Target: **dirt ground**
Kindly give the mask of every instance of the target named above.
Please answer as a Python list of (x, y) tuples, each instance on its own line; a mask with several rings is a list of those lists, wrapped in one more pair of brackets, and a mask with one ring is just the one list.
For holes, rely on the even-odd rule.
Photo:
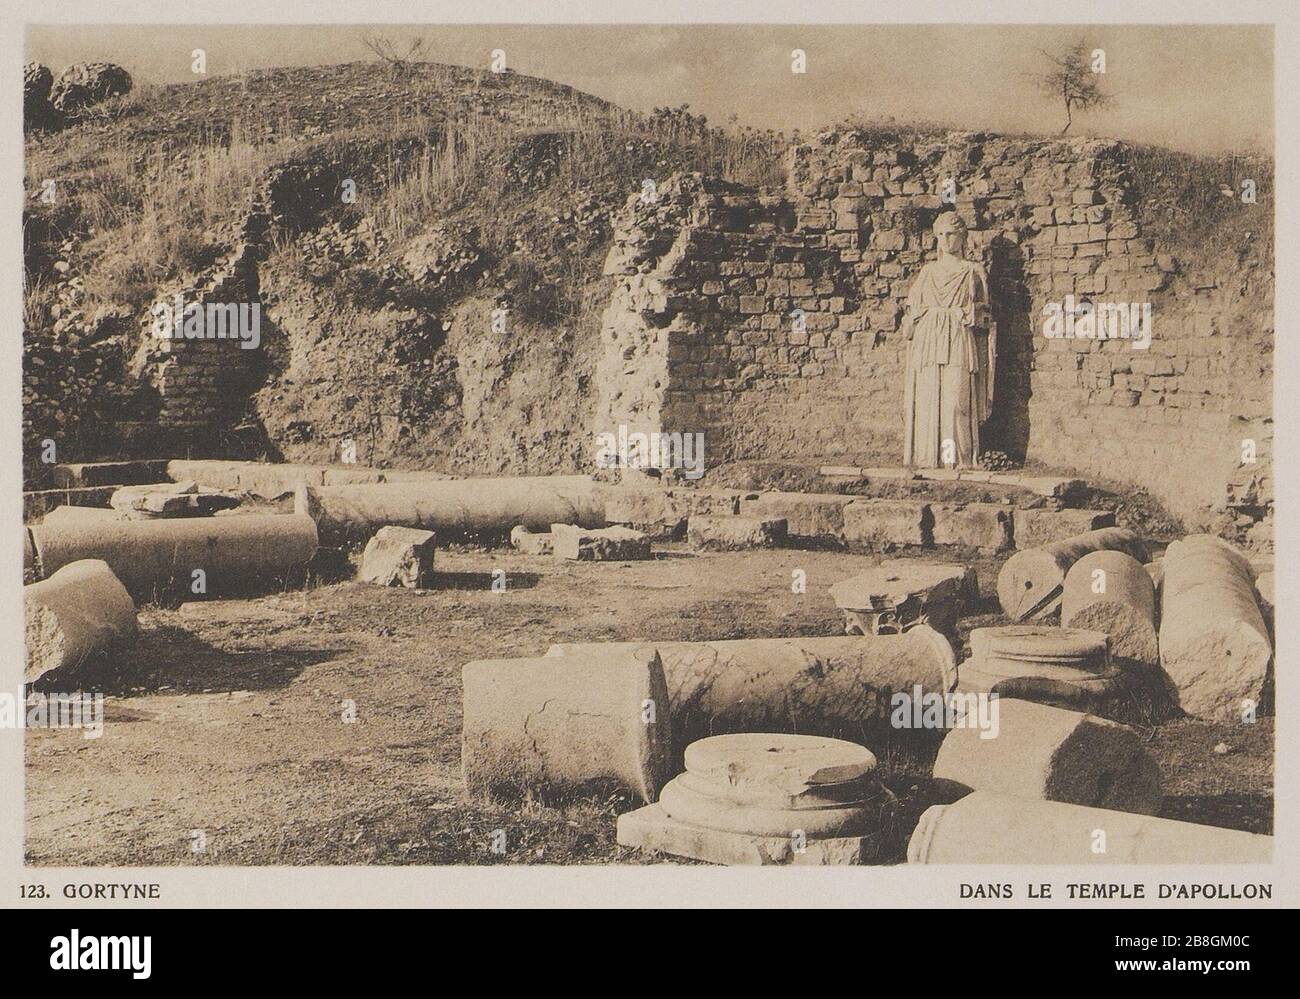
[[(419, 592), (342, 582), (262, 596), (142, 610), (140, 642), (78, 677), (46, 676), (39, 689), (105, 691), (103, 736), (90, 740), (77, 730), (27, 731), (27, 862), (38, 865), (639, 863), (663, 860), (619, 848), (614, 841), (614, 816), (636, 805), (623, 795), (504, 805), (468, 800), (459, 785), (460, 667), (472, 659), (542, 655), (553, 642), (645, 638), (688, 640), (841, 634), (843, 622), (826, 588), (879, 559), (840, 552), (787, 550), (697, 555), (680, 545), (664, 545), (652, 562), (577, 564), (501, 550), (438, 551), (438, 588)], [(1247, 727), (1182, 721), (1142, 730), (1165, 775), (1165, 816), (1260, 832), (1272, 830), (1273, 719)], [(883, 755), (881, 773), (899, 800), (922, 797), (926, 762)], [(990, 596), (999, 561), (976, 560), (985, 601), (963, 627), (1000, 621)], [(490, 588), (494, 568), (508, 573), (504, 593)], [(795, 569), (806, 572), (806, 594), (791, 592)], [(504, 852), (493, 852), (495, 830), (504, 830)]]

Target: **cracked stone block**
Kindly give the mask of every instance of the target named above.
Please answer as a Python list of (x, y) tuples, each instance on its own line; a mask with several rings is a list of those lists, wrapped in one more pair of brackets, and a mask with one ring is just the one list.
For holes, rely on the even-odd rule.
[(934, 778), (954, 781), (971, 789), (1147, 814), (1158, 813), (1163, 799), (1158, 766), (1132, 728), (1087, 714), (1001, 696), (990, 707), (989, 719), (996, 717), (996, 724), (985, 727), (957, 725), (945, 738), (934, 763)]
[(551, 524), (552, 530), (554, 554), (561, 559), (581, 561), (620, 561), (648, 559), (652, 557), (650, 539), (642, 532), (619, 526), (600, 529), (587, 529), (565, 524)]
[(385, 526), (374, 535), (365, 548), (358, 579), (383, 586), (400, 586), (408, 588), (421, 588), (430, 585), (433, 576), (436, 539), (434, 532), (412, 528)]
[(935, 545), (961, 545), (995, 552), (1011, 548), (1013, 510), (1006, 505), (983, 503), (962, 504), (932, 504), (933, 527), (932, 540)]
[(1086, 532), (1101, 528), (1115, 526), (1115, 515), (1113, 511), (1074, 509), (1051, 510), (1047, 509), (1017, 509), (1014, 514), (1014, 541), (1017, 549), (1027, 549), (1067, 539)]
[(844, 537), (848, 542), (876, 549), (889, 550), (896, 548), (926, 545), (932, 519), (930, 504), (911, 500), (871, 499), (854, 498), (844, 511)]
[(762, 493), (753, 498), (745, 498), (740, 501), (740, 513), (746, 516), (786, 519), (788, 532), (790, 536), (835, 540), (845, 540), (845, 508), (857, 498), (851, 495), (803, 493), (774, 491)]
[(554, 545), (553, 535), (548, 532), (531, 532), (525, 525), (517, 525), (510, 531), (510, 541), (513, 547), (523, 554), (534, 555), (553, 555)]
[(642, 532), (653, 540), (680, 540), (686, 536), (688, 519), (695, 515), (718, 516), (734, 514), (738, 511), (740, 493), (730, 492), (708, 492), (692, 489), (672, 489), (659, 487), (611, 486), (605, 494), (605, 519), (612, 525), (625, 526)]
[(729, 551), (778, 547), (785, 543), (788, 531), (787, 521), (779, 518), (762, 518), (739, 515), (721, 516), (693, 516), (689, 519), (688, 540), (693, 547), (700, 550)]
[(191, 480), (186, 482), (138, 486), (126, 486), (115, 491), (110, 501), (111, 507), (132, 519), (178, 518), (183, 517), (209, 517), (220, 511), (235, 509), (241, 505), (241, 497), (212, 488), (200, 486)]

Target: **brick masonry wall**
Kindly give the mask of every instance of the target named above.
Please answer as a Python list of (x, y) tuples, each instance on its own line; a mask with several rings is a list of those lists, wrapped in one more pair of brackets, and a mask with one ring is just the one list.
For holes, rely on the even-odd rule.
[[(1029, 140), (958, 134), (904, 148), (872, 148), (861, 132), (832, 132), (790, 151), (787, 190), (775, 196), (697, 175), (673, 177), (652, 200), (633, 196), (618, 221), (606, 268), (616, 285), (604, 318), (596, 428), (704, 432), (709, 464), (733, 458), (837, 458), (895, 465), (901, 460), (903, 374), (907, 343), (899, 331), (904, 299), (921, 265), (936, 255), (930, 226), (941, 211), (956, 210), (970, 228), (967, 255), (987, 266), (999, 332), (996, 399), (982, 447), (1147, 487), (1183, 517), (1200, 522), (1228, 503), (1229, 480), (1249, 478), (1272, 499), (1268, 472), (1239, 467), (1243, 426), (1260, 435), (1259, 455), (1271, 450), (1272, 332), (1271, 294), (1245, 296), (1230, 261), (1210, 275), (1190, 273), (1139, 230), (1123, 144), (1099, 140)], [(1043, 306), (1077, 300), (1150, 304), (1153, 336), (1149, 350), (1136, 349), (1129, 340), (1049, 339), (1043, 333)]]

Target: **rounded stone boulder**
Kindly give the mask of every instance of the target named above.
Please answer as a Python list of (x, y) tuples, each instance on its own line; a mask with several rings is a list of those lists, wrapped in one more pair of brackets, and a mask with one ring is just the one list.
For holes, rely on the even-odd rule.
[(50, 99), (55, 108), (67, 115), (115, 97), (129, 93), (134, 85), (130, 73), (119, 65), (107, 62), (92, 62), (71, 65), (65, 69), (53, 83)]

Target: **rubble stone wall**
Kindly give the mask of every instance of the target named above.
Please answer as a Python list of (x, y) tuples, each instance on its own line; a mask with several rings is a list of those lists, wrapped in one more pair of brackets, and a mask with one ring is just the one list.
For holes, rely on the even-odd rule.
[[(1229, 503), (1229, 480), (1238, 480), (1236, 495), (1272, 493), (1267, 468), (1241, 466), (1243, 427), (1258, 435), (1261, 462), (1271, 439), (1272, 313), (1242, 306), (1241, 289), (1230, 280), (1190, 273), (1139, 230), (1123, 144), (1099, 140), (1029, 140), (958, 134), (907, 147), (875, 148), (863, 133), (833, 132), (791, 150), (786, 191), (764, 193), (698, 175), (676, 176), (656, 193), (632, 197), (619, 220), (605, 271), (617, 281), (604, 321), (596, 431), (704, 432), (708, 464), (734, 458), (833, 458), (899, 464), (906, 341), (900, 332), (903, 302), (920, 266), (936, 254), (930, 226), (941, 211), (956, 210), (970, 228), (967, 254), (987, 266), (999, 332), (995, 413), (981, 447), (1147, 487), (1182, 516), (1196, 519)], [(1140, 350), (1131, 339), (1047, 338), (1043, 306), (1066, 298), (1150, 307), (1151, 346)]]

